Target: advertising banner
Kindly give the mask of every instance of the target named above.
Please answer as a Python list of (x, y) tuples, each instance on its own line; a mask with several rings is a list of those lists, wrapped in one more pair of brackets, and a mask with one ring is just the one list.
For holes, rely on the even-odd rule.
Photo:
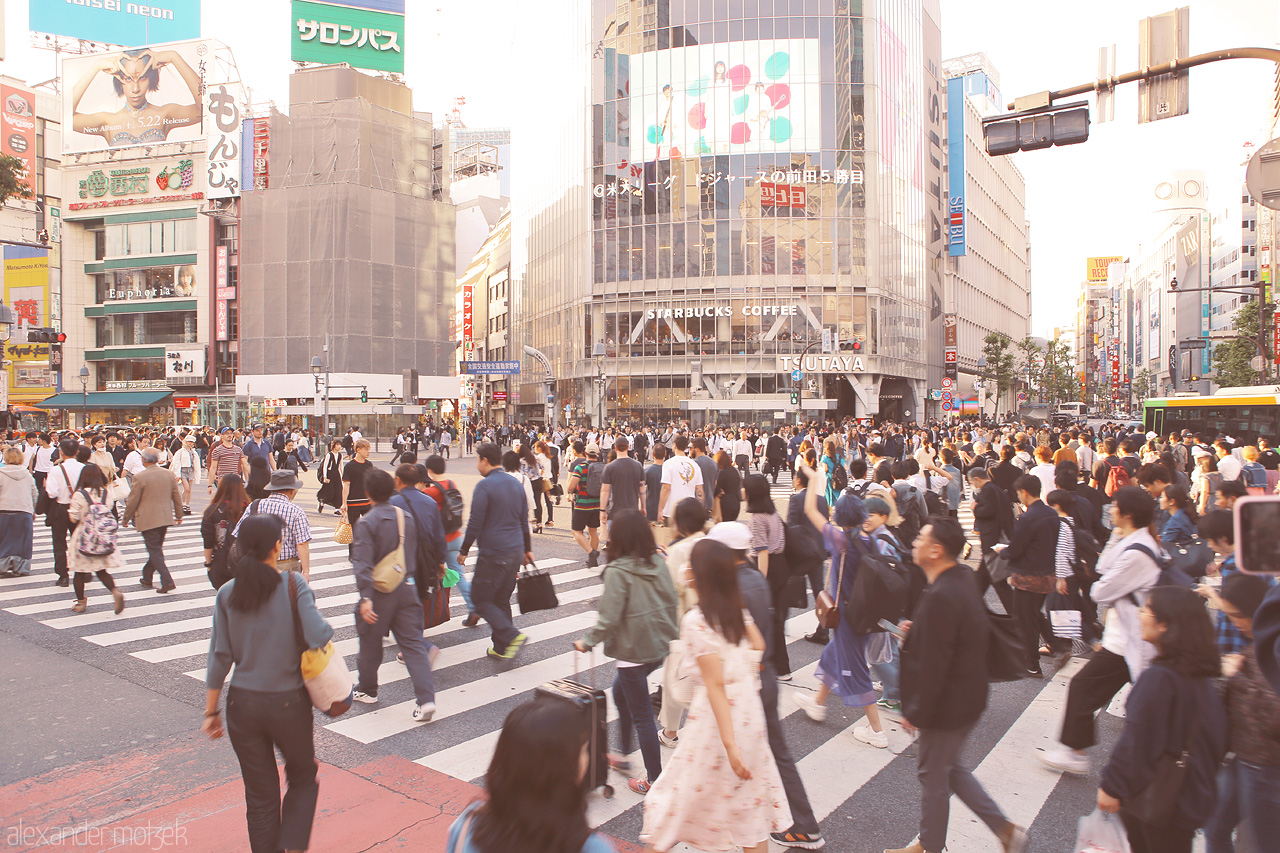
[[(195, 142), (210, 134), (210, 117), (204, 116), (201, 93), (231, 82), (225, 63), (213, 59), (216, 51), (226, 54), (226, 48), (213, 41), (188, 41), (115, 52), (66, 57), (62, 63), (62, 75), (65, 94), (62, 100), (63, 154), (76, 154), (167, 142)], [(225, 107), (219, 99), (219, 107), (225, 117)]]
[(30, 0), (29, 28), (34, 31), (126, 47), (197, 38), (201, 35), (201, 0), (146, 0), (139, 2), (124, 0)]
[(323, 3), (310, 0), (293, 0), (291, 60), (332, 64), (344, 62), (359, 68), (404, 73), (405, 15), (374, 10), (372, 2), (358, 5)]
[(109, 163), (86, 168), (64, 168), (64, 186), (68, 188), (69, 212), (203, 199), (205, 186), (203, 165), (198, 155), (177, 155), (167, 161), (158, 158), (148, 161), (147, 165), (113, 169)]
[(48, 250), (17, 246), (5, 246), (3, 252), (4, 284), (4, 300), (13, 310), (19, 325), (14, 327), (12, 338), (5, 348), (5, 357), (16, 363), (10, 372), (10, 402), (35, 402), (55, 393), (53, 374), (48, 365), (50, 350), (49, 344), (27, 343), (23, 326), (45, 327), (51, 324)]
[(470, 284), (463, 285), (462, 334), (462, 338), (464, 342), (471, 341), (473, 337), (474, 325), (474, 287)]
[(965, 190), (966, 171), (964, 163), (965, 147), (965, 134), (964, 130), (965, 106), (964, 78), (952, 78), (947, 82), (948, 188), (948, 255), (952, 257), (966, 255), (965, 217), (966, 213)]
[(241, 99), (242, 87), (238, 83), (213, 85), (206, 90), (204, 102), (207, 134), (207, 196), (213, 199), (238, 197), (240, 193), (240, 182), (243, 136), (243, 129), (239, 103)]
[(224, 297), (229, 296), (229, 248), (224, 245), (216, 247), (215, 274), (215, 340), (220, 341), (229, 341), (229, 299)]
[(1086, 282), (1102, 284), (1108, 282), (1108, 270), (1111, 263), (1124, 261), (1122, 256), (1107, 256), (1103, 257), (1091, 257), (1086, 260)]
[(173, 383), (182, 384), (200, 384), (204, 381), (206, 366), (206, 352), (204, 347), (187, 349), (167, 349), (165, 359), (165, 378)]
[(0, 135), (0, 153), (14, 157), (22, 161), (24, 170), (31, 178), (28, 183), (34, 183), (35, 125), (34, 93), (27, 89), (3, 84), (0, 88), (0, 124), (2, 128)]
[(779, 39), (706, 44), (637, 53), (631, 56), (629, 88), (632, 120), (638, 124), (631, 131), (631, 160), (640, 161), (735, 153), (766, 153), (817, 150), (821, 148), (819, 39)]

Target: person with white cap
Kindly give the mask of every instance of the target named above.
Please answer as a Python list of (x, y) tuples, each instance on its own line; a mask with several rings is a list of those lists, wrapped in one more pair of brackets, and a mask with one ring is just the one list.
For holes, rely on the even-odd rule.
[(194, 433), (188, 433), (183, 439), (181, 448), (174, 453), (168, 466), (170, 471), (179, 482), (182, 490), (183, 504), (183, 515), (191, 515), (191, 500), (193, 485), (199, 482), (201, 465), (198, 455), (195, 450), (196, 438)]

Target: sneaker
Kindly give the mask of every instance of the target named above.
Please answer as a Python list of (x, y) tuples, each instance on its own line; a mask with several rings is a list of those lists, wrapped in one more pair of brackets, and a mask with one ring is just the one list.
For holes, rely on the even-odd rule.
[(802, 833), (791, 830), (785, 832), (778, 832), (770, 833), (769, 837), (776, 844), (783, 847), (799, 849), (816, 850), (823, 848), (826, 844), (820, 832), (812, 833)]
[(650, 783), (646, 780), (638, 778), (630, 778), (628, 781), (628, 787), (634, 792), (643, 796), (647, 794), (651, 788)]
[(1090, 766), (1088, 758), (1068, 748), (1063, 747), (1036, 754), (1038, 759), (1048, 768), (1073, 775), (1084, 775), (1089, 772)]
[(359, 690), (354, 690), (352, 696), (353, 700), (365, 704), (376, 704), (378, 700), (376, 694), (372, 695)]
[(927, 852), (918, 838), (911, 842), (908, 846), (902, 848), (884, 849), (884, 853), (931, 853), (928, 850)]
[(877, 705), (888, 710), (896, 712), (900, 712), (901, 708), (901, 703), (898, 701), (887, 700), (882, 698), (877, 701)]
[(678, 745), (679, 741), (678, 735), (674, 737), (668, 737), (661, 728), (658, 732), (658, 739), (661, 745), (668, 748), (674, 748)]
[(812, 721), (819, 722), (825, 721), (826, 717), (826, 710), (824, 706), (818, 704), (815, 699), (802, 692), (797, 692), (793, 697), (795, 702), (800, 708)]
[(855, 726), (852, 733), (855, 739), (877, 748), (884, 749), (888, 747), (887, 733), (883, 731), (877, 732), (873, 730), (870, 726)]
[(477, 613), (469, 612), (466, 618), (461, 622), (462, 626), (468, 628), (476, 627), (480, 621), (480, 617)]
[(495, 647), (491, 647), (488, 651), (488, 655), (492, 657), (507, 660), (513, 659), (528, 638), (525, 634), (519, 633), (506, 647), (503, 651), (499, 652)]
[(1026, 850), (1029, 839), (1027, 831), (1022, 827), (1011, 822), (1004, 832), (1000, 833), (999, 837), (1002, 843), (1004, 853), (1022, 853)]
[(790, 673), (785, 673), (777, 675), (777, 679), (782, 682), (791, 682), (793, 679), (793, 675)]
[[(139, 584), (140, 586), (148, 589), (153, 588), (153, 582), (144, 579), (140, 579)], [(63, 585), (60, 582), (59, 585)]]
[(632, 768), (631, 762), (623, 756), (617, 754), (609, 753), (606, 758), (609, 768), (620, 773), (629, 773)]
[(192, 509), (188, 506), (183, 506), (183, 512), (184, 516), (188, 516), (192, 514)]
[[(70, 581), (68, 577), (63, 576), (58, 578), (55, 582), (55, 586), (60, 587), (70, 587)], [(142, 584), (145, 586), (150, 586), (150, 584)]]
[(600, 551), (594, 550), (589, 552), (586, 562), (586, 567), (591, 568), (598, 567), (599, 563), (598, 560)]
[(434, 702), (428, 702), (428, 703), (416, 705), (412, 713), (412, 718), (415, 722), (422, 723), (430, 722), (436, 710), (436, 706)]
[(430, 666), (433, 670), (437, 668), (437, 662), (443, 651), (441, 647), (435, 645), (431, 645), (428, 651), (428, 658)]

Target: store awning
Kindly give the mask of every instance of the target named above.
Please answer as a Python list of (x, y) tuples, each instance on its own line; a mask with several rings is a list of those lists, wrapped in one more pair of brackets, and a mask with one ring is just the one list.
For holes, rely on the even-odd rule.
[(62, 392), (44, 400), (38, 405), (44, 409), (81, 409), (85, 408), (98, 410), (117, 409), (144, 409), (158, 405), (172, 397), (172, 391), (123, 391), (119, 392), (89, 392), (85, 394), (73, 392)]

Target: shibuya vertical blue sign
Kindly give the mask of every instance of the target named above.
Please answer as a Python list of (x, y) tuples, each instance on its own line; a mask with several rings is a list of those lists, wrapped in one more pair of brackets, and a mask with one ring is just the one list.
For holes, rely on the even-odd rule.
[(128, 47), (194, 39), (201, 35), (201, 0), (145, 0), (141, 2), (126, 0), (30, 0), (30, 30), (90, 41)]
[(948, 79), (947, 92), (948, 181), (948, 236), (949, 256), (962, 256), (966, 254), (965, 224), (965, 136), (965, 96), (963, 78)]

